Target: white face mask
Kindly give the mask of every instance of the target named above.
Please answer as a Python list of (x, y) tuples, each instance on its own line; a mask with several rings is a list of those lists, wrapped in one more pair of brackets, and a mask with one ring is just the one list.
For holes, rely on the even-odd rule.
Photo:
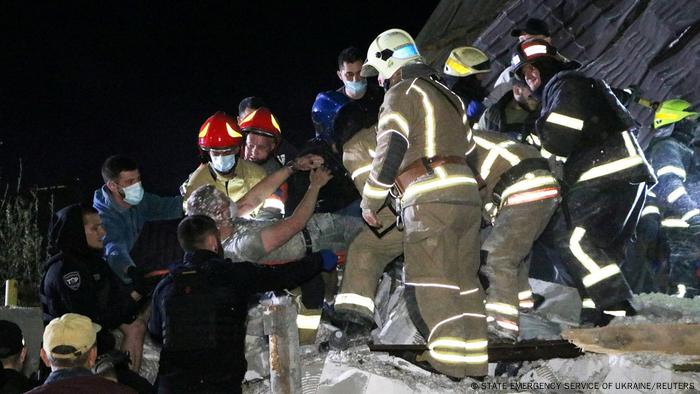
[(345, 86), (348, 91), (348, 93), (354, 96), (358, 96), (362, 95), (366, 92), (367, 88), (367, 80), (363, 78), (358, 81), (350, 81), (348, 80), (344, 81)]
[(140, 181), (134, 184), (127, 187), (122, 188), (124, 199), (125, 202), (131, 205), (137, 205), (141, 202), (144, 195), (144, 190)]
[(210, 155), (212, 165), (215, 170), (221, 173), (226, 173), (230, 171), (234, 167), (236, 158), (234, 153), (229, 155), (219, 155), (221, 156)]

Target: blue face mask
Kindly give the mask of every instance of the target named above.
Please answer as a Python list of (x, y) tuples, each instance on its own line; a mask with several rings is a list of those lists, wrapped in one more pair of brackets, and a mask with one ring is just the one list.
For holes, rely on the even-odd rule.
[(144, 195), (144, 190), (140, 181), (134, 184), (127, 187), (122, 188), (124, 199), (125, 202), (131, 205), (137, 205), (141, 202)]
[(367, 88), (367, 80), (363, 78), (358, 81), (344, 81), (344, 84), (350, 95), (355, 96), (361, 96), (366, 92)]
[(229, 155), (222, 155), (220, 156), (210, 155), (212, 165), (215, 170), (221, 173), (226, 173), (230, 171), (234, 167), (236, 158), (234, 153)]

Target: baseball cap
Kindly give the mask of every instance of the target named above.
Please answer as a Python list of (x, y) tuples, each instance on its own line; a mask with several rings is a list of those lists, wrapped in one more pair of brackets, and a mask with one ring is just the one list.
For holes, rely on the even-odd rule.
[(0, 358), (5, 358), (19, 353), (24, 346), (24, 341), (21, 329), (17, 324), (6, 320), (0, 320)]
[(45, 352), (55, 358), (65, 359), (78, 357), (87, 352), (96, 342), (96, 333), (102, 328), (94, 323), (87, 317), (82, 315), (71, 313), (67, 313), (60, 317), (52, 320), (47, 326), (44, 331), (43, 338), (43, 348)]
[(534, 18), (529, 18), (525, 23), (525, 25), (517, 27), (511, 31), (511, 36), (518, 37), (525, 34), (534, 35), (539, 35), (550, 36), (549, 30), (546, 22), (540, 19)]

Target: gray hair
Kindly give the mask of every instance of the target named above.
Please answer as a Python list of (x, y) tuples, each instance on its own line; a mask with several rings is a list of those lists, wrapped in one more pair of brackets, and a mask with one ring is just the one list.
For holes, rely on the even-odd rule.
[[(230, 216), (231, 211), (231, 207), (235, 207), (235, 203), (226, 194), (219, 190), (213, 185), (204, 185), (195, 190), (187, 200), (186, 215), (202, 215), (207, 216), (214, 220), (218, 225), (235, 218)], [(229, 215), (225, 215), (228, 211)]]

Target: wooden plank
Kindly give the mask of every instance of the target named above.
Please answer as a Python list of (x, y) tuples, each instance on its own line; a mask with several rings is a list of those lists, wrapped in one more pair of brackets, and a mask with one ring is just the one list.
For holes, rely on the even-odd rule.
[(610, 326), (587, 329), (571, 329), (562, 333), (562, 337), (572, 342), (587, 352), (592, 352), (610, 354), (619, 354), (629, 352), (654, 352), (667, 354), (700, 355), (700, 324), (686, 324), (676, 323), (674, 324), (645, 324), (622, 326)]

